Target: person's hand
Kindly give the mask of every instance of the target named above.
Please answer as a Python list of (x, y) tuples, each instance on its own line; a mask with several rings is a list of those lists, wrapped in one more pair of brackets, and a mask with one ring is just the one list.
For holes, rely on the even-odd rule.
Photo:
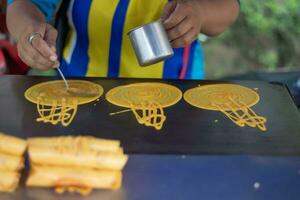
[[(43, 70), (47, 70), (59, 66), (57, 59), (56, 48), (55, 49), (56, 44), (57, 32), (55, 28), (48, 24), (44, 23), (40, 23), (34, 25), (28, 26), (24, 31), (19, 37), (17, 43), (18, 54), (22, 61), (32, 68)], [(34, 36), (30, 43), (29, 39), (34, 33)]]
[(197, 37), (200, 32), (203, 19), (197, 0), (175, 0), (167, 3), (164, 9), (164, 11), (161, 17), (164, 26), (167, 31), (168, 36), (172, 46), (176, 48), (184, 47), (192, 43)]

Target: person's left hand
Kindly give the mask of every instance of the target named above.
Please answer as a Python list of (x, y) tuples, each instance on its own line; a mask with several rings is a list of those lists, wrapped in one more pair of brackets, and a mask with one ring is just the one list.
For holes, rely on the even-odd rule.
[(161, 17), (164, 26), (167, 31), (168, 36), (172, 46), (176, 48), (184, 47), (192, 43), (197, 37), (200, 32), (203, 19), (197, 0), (175, 0), (167, 3), (164, 9), (164, 11)]

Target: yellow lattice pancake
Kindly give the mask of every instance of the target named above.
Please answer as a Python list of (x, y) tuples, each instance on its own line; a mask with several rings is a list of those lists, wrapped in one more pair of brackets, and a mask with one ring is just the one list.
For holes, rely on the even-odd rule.
[(78, 104), (78, 105), (83, 104), (85, 104), (93, 101), (99, 98), (103, 93), (103, 88), (99, 85), (88, 81), (80, 80), (68, 80), (68, 82), (71, 88), (75, 88), (81, 90), (86, 91), (91, 95), (83, 96), (78, 96), (68, 92), (64, 83), (61, 79), (56, 81), (52, 81), (40, 83), (31, 87), (25, 92), (25, 96), (27, 100), (31, 101), (32, 103), (36, 103), (38, 102), (38, 98), (42, 95), (44, 99), (45, 100), (41, 103), (44, 105), (51, 106), (53, 103), (53, 101), (57, 101), (57, 104), (61, 106), (63, 99), (67, 100), (76, 99)]
[(258, 94), (253, 90), (249, 88), (243, 86), (232, 84), (215, 84), (209, 85), (201, 86), (187, 90), (184, 95), (185, 101), (194, 106), (200, 108), (210, 110), (220, 111), (224, 113), (229, 119), (239, 126), (243, 127), (247, 125), (251, 127), (258, 127), (260, 130), (265, 131), (267, 130), (265, 125), (266, 121), (266, 118), (257, 115), (250, 107), (258, 103), (260, 99)]
[(81, 104), (85, 104), (93, 101), (99, 98), (103, 93), (103, 89), (101, 86), (88, 81), (78, 80), (69, 80), (68, 83), (71, 90), (67, 90), (65, 85), (63, 81), (60, 80), (56, 81), (51, 81), (38, 84), (31, 87), (25, 92), (25, 97), (33, 103), (37, 104), (37, 109), (40, 117), (36, 121), (42, 122), (56, 124), (60, 122), (64, 126), (68, 126), (74, 118), (77, 112), (77, 106)]
[(135, 105), (135, 109), (139, 109), (143, 108), (142, 103), (153, 102), (160, 104), (163, 108), (171, 106), (177, 103), (182, 97), (182, 92), (177, 88), (171, 85), (160, 83), (154, 83), (149, 82), (145, 83), (138, 83), (115, 87), (106, 94), (106, 99), (111, 103), (118, 106), (129, 108), (131, 108), (131, 105)]
[[(196, 107), (209, 110), (219, 110), (218, 105), (227, 104), (231, 109), (236, 110), (240, 110), (243, 105), (238, 105), (233, 102), (228, 101), (229, 98), (233, 100), (237, 100), (247, 106), (250, 107), (258, 103), (259, 99), (259, 95), (253, 90), (249, 88), (243, 86), (231, 84), (214, 84), (212, 85), (207, 85), (194, 88), (190, 89), (184, 93), (184, 98), (187, 102)], [(226, 110), (230, 108), (225, 108)]]
[(164, 114), (163, 108), (171, 106), (177, 103), (182, 97), (182, 92), (177, 88), (171, 85), (161, 83), (149, 82), (144, 83), (138, 83), (115, 87), (106, 94), (106, 99), (111, 103), (118, 106), (129, 108), (131, 109), (137, 119), (138, 122), (147, 126), (151, 126), (157, 129), (157, 130), (161, 129), (166, 117)]

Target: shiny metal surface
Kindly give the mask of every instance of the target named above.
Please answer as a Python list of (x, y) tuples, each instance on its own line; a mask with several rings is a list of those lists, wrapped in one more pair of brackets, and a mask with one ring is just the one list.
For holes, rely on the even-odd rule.
[[(27, 88), (38, 83), (55, 79), (55, 77), (3, 76), (0, 79), (0, 131), (24, 138), (33, 137), (68, 135), (91, 135), (101, 138), (117, 139), (121, 141), (125, 151), (129, 156), (129, 160), (124, 170), (124, 176), (122, 188), (116, 191), (102, 190), (94, 190), (90, 196), (84, 198), (76, 194), (69, 194), (59, 195), (54, 193), (52, 189), (32, 188), (26, 188), (24, 184), (28, 173), (28, 160), (22, 176), (21, 186), (12, 194), (0, 193), (0, 200), (129, 200), (244, 200), (299, 200), (300, 192), (300, 115), (286, 88), (279, 84), (253, 81), (231, 82), (253, 88), (259, 88), (261, 102), (255, 106), (255, 111), (267, 117), (269, 132), (264, 134), (255, 129), (247, 128), (240, 128), (230, 122), (220, 113), (195, 109), (183, 101), (165, 110), (168, 118), (164, 128), (159, 132), (144, 126), (138, 126), (132, 112), (111, 117), (109, 113), (117, 111), (123, 108), (112, 105), (102, 97), (97, 102), (81, 106), (72, 124), (67, 127), (38, 123), (35, 120), (38, 115), (35, 104), (28, 102), (24, 97), (24, 93)], [(106, 92), (114, 87), (132, 83), (158, 81), (157, 79), (119, 79), (85, 78), (103, 86)], [(160, 80), (163, 82), (175, 85), (183, 91), (199, 85), (221, 83), (214, 81), (188, 81)], [(252, 156), (257, 154), (270, 156)], [(255, 187), (255, 183), (259, 183), (259, 187)], [(213, 122), (217, 119), (218, 123)]]
[[(131, 113), (113, 117), (108, 114), (120, 110), (120, 107), (113, 106), (102, 97), (97, 102), (81, 106), (72, 124), (67, 127), (38, 123), (35, 120), (37, 116), (36, 105), (29, 102), (24, 98), (24, 93), (27, 88), (38, 83), (55, 79), (54, 77), (2, 76), (0, 80), (0, 131), (24, 138), (65, 135), (91, 135), (102, 138), (117, 139), (121, 141), (125, 151), (129, 156), (129, 160), (124, 170), (123, 187), (118, 191), (98, 190), (93, 191), (90, 196), (85, 197), (75, 194), (69, 194), (59, 195), (54, 193), (52, 189), (32, 188), (26, 188), (24, 184), (28, 173), (28, 158), (22, 177), (21, 185), (14, 193), (8, 194), (0, 193), (0, 200), (136, 200), (262, 200), (299, 200), (300, 192), (300, 136), (299, 131), (300, 117), (298, 109), (294, 104), (285, 87), (277, 83), (255, 82), (251, 81), (231, 82), (253, 88), (259, 88), (261, 100), (259, 104), (254, 107), (257, 112), (267, 117), (269, 126), (269, 132), (264, 134), (254, 129), (248, 128), (239, 128), (225, 118), (220, 113), (195, 109), (183, 101), (166, 110), (168, 121), (165, 126), (159, 133), (152, 129), (142, 126), (138, 126), (136, 120)], [(84, 78), (104, 86), (105, 92), (116, 86), (139, 82), (145, 82), (158, 81), (154, 79), (118, 79)], [(183, 91), (196, 86), (205, 84), (220, 83), (215, 81), (160, 81), (177, 86)], [(255, 154), (262, 154), (270, 156), (252, 156)], [(255, 187), (255, 183), (259, 183), (259, 187)], [(218, 123), (213, 122), (217, 119)]]
[(64, 75), (58, 66), (57, 68), (56, 68), (64, 82), (67, 90), (69, 89), (69, 85)]
[[(113, 105), (106, 101), (104, 95), (97, 101), (79, 107), (77, 114), (70, 126), (66, 127), (59, 125), (46, 124), (35, 122), (38, 115), (36, 105), (26, 100), (23, 95), (26, 89), (38, 83), (57, 79), (57, 77), (8, 76), (1, 76), (0, 81), (0, 131), (18, 136), (23, 138), (41, 136), (57, 136), (62, 134), (89, 135), (104, 138), (120, 140), (127, 153), (162, 154), (252, 154), (282, 156), (300, 155), (300, 113), (288, 91), (283, 85), (263, 82), (249, 81), (232, 81), (227, 83), (239, 84), (251, 88), (259, 88), (260, 102), (254, 108), (255, 112), (267, 118), (268, 133), (263, 133), (257, 129), (246, 127), (241, 128), (237, 126), (221, 113), (197, 109), (182, 100), (175, 105), (164, 110), (168, 120), (160, 131), (138, 124), (133, 114), (129, 112), (110, 117), (109, 113), (120, 111), (121, 107)], [(116, 86), (142, 82), (157, 82), (157, 79), (117, 79), (89, 78), (85, 79), (103, 86), (105, 93)], [(183, 91), (201, 85), (222, 83), (215, 81), (192, 81), (160, 80), (159, 82), (171, 84), (179, 88)]]
[(157, 63), (171, 57), (174, 53), (167, 36), (165, 29), (160, 21), (156, 21), (151, 23), (150, 23), (132, 30), (128, 33), (131, 43), (133, 47), (139, 63), (142, 66), (146, 66)]
[[(276, 157), (254, 156), (206, 156), (200, 155), (196, 156), (186, 155), (142, 155), (129, 155), (129, 160), (123, 172), (123, 184), (121, 189), (115, 191), (105, 190), (94, 190), (89, 196), (83, 197), (77, 194), (65, 194), (61, 195), (54, 193), (53, 189), (41, 188), (25, 188), (24, 183), (26, 178), (25, 173), (23, 173), (21, 185), (15, 192), (10, 194), (0, 193), (0, 200), (299, 200), (300, 192), (300, 177), (299, 173), (300, 157)], [(259, 183), (259, 188), (254, 185)]]

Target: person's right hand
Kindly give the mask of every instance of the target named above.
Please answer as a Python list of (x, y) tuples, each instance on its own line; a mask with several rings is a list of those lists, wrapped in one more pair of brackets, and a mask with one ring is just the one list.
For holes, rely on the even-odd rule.
[[(53, 68), (58, 67), (59, 64), (56, 52), (56, 48), (57, 30), (49, 24), (43, 23), (39, 23), (34, 25), (28, 26), (24, 31), (19, 37), (17, 42), (17, 46), (18, 54), (22, 61), (30, 67), (42, 70), (47, 70)], [(31, 44), (29, 41), (30, 36), (35, 33), (39, 33), (41, 35), (37, 35), (33, 38)]]

